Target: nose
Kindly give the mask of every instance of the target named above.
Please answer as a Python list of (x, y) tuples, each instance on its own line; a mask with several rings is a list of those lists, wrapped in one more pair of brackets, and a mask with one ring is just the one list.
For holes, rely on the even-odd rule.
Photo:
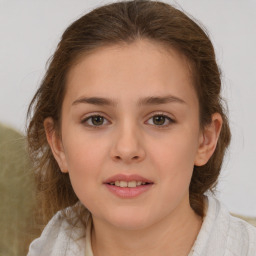
[(134, 125), (123, 125), (123, 127), (117, 131), (115, 131), (115, 134), (114, 139), (112, 145), (111, 154), (111, 158), (115, 161), (119, 161), (123, 162), (127, 164), (137, 162), (141, 162), (145, 157), (145, 151), (143, 147), (143, 139), (142, 135)]

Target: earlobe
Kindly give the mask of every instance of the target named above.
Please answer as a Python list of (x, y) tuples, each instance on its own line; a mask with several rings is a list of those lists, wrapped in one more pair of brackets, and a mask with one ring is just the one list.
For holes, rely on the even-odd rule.
[(54, 156), (54, 157), (58, 164), (60, 168), (61, 172), (66, 173), (68, 169), (67, 167), (66, 158), (63, 147), (62, 142), (60, 137), (55, 129), (54, 124), (54, 120), (51, 118), (49, 117), (44, 120), (44, 127), (48, 143)]
[(195, 160), (194, 165), (199, 166), (205, 165), (213, 154), (217, 145), (218, 140), (222, 125), (222, 118), (220, 114), (215, 112), (212, 116), (212, 122), (208, 125), (205, 127), (200, 136), (199, 141), (199, 145), (197, 153)]

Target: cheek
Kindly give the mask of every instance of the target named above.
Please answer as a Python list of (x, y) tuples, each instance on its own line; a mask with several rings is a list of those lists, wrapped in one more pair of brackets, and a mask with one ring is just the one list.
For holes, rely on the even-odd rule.
[(71, 182), (74, 190), (80, 200), (81, 199), (87, 196), (85, 195), (90, 195), (90, 193), (93, 189), (93, 184), (101, 182), (101, 174), (103, 166), (106, 156), (106, 145), (104, 148), (104, 143), (100, 143), (94, 140), (87, 138), (81, 139), (81, 137), (77, 135), (77, 139), (66, 138), (65, 145), (63, 146), (67, 149), (65, 152), (66, 159)]
[(158, 146), (154, 143), (150, 143), (152, 144), (151, 150), (154, 161), (158, 163), (162, 166), (171, 167), (175, 168), (176, 170), (183, 169), (183, 167), (187, 166), (193, 167), (198, 145), (197, 143), (196, 136), (186, 136), (186, 134), (179, 133), (181, 134), (174, 134), (169, 136), (165, 138), (161, 141), (157, 140)]
[(94, 136), (89, 136), (83, 132), (79, 132), (74, 133), (70, 133), (71, 136), (66, 136), (66, 140), (64, 142), (64, 147), (66, 150), (65, 152), (67, 163), (71, 172), (71, 170), (77, 171), (80, 170), (91, 170), (95, 169), (106, 155), (107, 149), (107, 142)]
[(161, 146), (157, 147), (152, 147), (152, 151), (151, 158), (156, 169), (160, 170), (158, 173), (160, 181), (164, 182), (165, 186), (174, 193), (183, 189), (187, 189), (189, 186), (193, 170), (195, 157), (197, 150), (197, 142), (195, 134), (188, 132), (181, 132), (179, 133), (175, 133), (162, 141)]

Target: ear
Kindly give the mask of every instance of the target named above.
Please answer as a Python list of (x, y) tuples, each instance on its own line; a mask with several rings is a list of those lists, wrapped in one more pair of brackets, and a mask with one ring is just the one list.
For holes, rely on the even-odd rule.
[(201, 133), (199, 139), (199, 145), (195, 160), (194, 165), (199, 166), (205, 165), (213, 154), (215, 150), (218, 140), (222, 125), (222, 118), (220, 114), (215, 112), (212, 116), (212, 122), (204, 128), (204, 129)]
[(60, 168), (61, 172), (66, 173), (68, 172), (66, 158), (61, 139), (56, 130), (54, 126), (54, 122), (52, 118), (49, 117), (44, 120), (44, 127), (48, 143), (57, 162)]

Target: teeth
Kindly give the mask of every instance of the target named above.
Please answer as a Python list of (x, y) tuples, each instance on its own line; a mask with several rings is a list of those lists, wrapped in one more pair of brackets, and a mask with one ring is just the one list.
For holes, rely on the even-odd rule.
[(135, 187), (136, 187), (136, 181), (131, 181), (129, 182), (128, 183), (128, 187), (132, 188)]
[(122, 181), (114, 181), (116, 182), (111, 182), (110, 185), (114, 185), (120, 187), (126, 187), (133, 188), (137, 186), (144, 185), (147, 183), (145, 182), (139, 181), (135, 182), (137, 181), (128, 181), (130, 182)]
[(127, 187), (127, 185), (128, 185), (126, 181), (120, 181), (120, 187)]

